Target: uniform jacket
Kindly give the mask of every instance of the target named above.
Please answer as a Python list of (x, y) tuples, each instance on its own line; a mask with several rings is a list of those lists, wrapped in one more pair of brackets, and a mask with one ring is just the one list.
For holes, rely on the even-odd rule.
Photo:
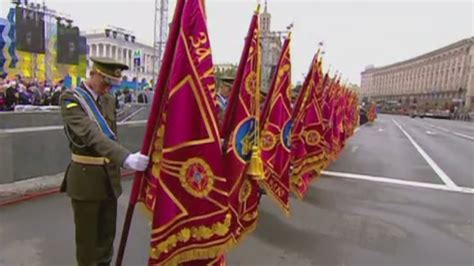
[[(120, 180), (120, 167), (130, 152), (115, 141), (108, 138), (99, 128), (95, 122), (88, 117), (86, 113), (81, 107), (79, 102), (75, 97), (72, 91), (66, 91), (61, 95), (60, 100), (61, 111), (66, 134), (69, 140), (69, 147), (72, 153), (83, 156), (102, 157), (106, 158), (111, 161), (103, 165), (89, 165), (80, 163), (72, 162), (68, 165), (63, 182), (61, 186), (61, 191), (67, 193), (71, 198), (79, 200), (101, 200), (113, 197), (118, 198), (122, 191)], [(114, 133), (117, 134), (117, 130), (115, 113), (115, 98), (108, 94), (101, 97), (101, 102), (99, 109)]]

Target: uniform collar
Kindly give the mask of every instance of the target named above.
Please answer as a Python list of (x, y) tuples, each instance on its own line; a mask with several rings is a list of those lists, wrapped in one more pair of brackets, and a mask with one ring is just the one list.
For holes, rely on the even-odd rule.
[(93, 97), (96, 102), (97, 100), (99, 96), (99, 95), (92, 90), (86, 83), (87, 82), (83, 82), (83, 85), (87, 90)]

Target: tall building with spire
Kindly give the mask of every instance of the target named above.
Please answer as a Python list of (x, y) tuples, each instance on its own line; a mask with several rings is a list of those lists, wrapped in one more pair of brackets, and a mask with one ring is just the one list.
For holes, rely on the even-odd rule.
[(260, 15), (262, 46), (262, 92), (268, 92), (269, 88), (271, 82), (272, 74), (278, 63), (279, 56), (282, 48), (282, 35), (286, 31), (271, 31), (271, 14), (268, 12), (267, 1), (265, 1), (263, 13)]

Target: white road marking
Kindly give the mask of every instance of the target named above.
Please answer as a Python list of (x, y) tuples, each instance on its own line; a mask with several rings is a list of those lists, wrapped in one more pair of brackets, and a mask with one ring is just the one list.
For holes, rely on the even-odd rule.
[(441, 130), (446, 132), (450, 132), (451, 131), (445, 128), (436, 126), (436, 128), (440, 129)]
[(426, 133), (426, 134), (431, 135), (437, 135), (437, 133), (436, 132), (427, 130)]
[(452, 133), (457, 136), (471, 140), (473, 140), (474, 142), (474, 137), (466, 135), (461, 133), (455, 132), (453, 131)]
[(447, 186), (452, 188), (453, 189), (459, 189), (459, 188), (449, 177), (433, 160), (413, 139), (402, 127), (398, 122), (393, 119), (392, 120), (397, 126), (404, 134), (409, 140), (416, 149), (425, 160), (441, 179)]
[(449, 133), (457, 136), (463, 138), (474, 141), (474, 137), (472, 136), (471, 136), (457, 132), (448, 130), (448, 129), (441, 127), (440, 127), (427, 123), (427, 125), (433, 128), (441, 130), (447, 133)]
[(380, 128), (376, 131), (381, 132), (385, 131), (381, 128)]
[(351, 153), (355, 153), (359, 147), (360, 146), (353, 146), (351, 149)]
[(331, 176), (345, 178), (362, 180), (369, 181), (392, 184), (409, 186), (413, 187), (426, 188), (440, 190), (455, 192), (470, 194), (474, 194), (474, 188), (464, 187), (458, 187), (454, 188), (446, 185), (426, 183), (422, 182), (410, 181), (391, 178), (366, 175), (339, 172), (327, 171), (323, 171), (322, 174), (327, 176)]

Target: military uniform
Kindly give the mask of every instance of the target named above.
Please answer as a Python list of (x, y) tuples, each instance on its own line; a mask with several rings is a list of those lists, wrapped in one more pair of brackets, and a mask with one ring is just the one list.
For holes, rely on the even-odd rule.
[[(71, 198), (76, 230), (76, 256), (78, 265), (109, 265), (111, 261), (113, 252), (113, 242), (115, 237), (117, 208), (117, 199), (122, 192), (120, 181), (120, 169), (130, 152), (102, 132), (97, 123), (92, 119), (88, 115), (74, 91), (67, 91), (61, 95), (60, 102), (62, 116), (65, 128), (65, 132), (70, 142), (69, 146), (71, 151), (71, 162), (68, 167), (60, 190), (66, 193)], [(111, 130), (116, 134), (115, 99), (109, 93), (98, 97), (96, 105)], [(93, 98), (93, 94), (84, 82), (79, 87)]]

